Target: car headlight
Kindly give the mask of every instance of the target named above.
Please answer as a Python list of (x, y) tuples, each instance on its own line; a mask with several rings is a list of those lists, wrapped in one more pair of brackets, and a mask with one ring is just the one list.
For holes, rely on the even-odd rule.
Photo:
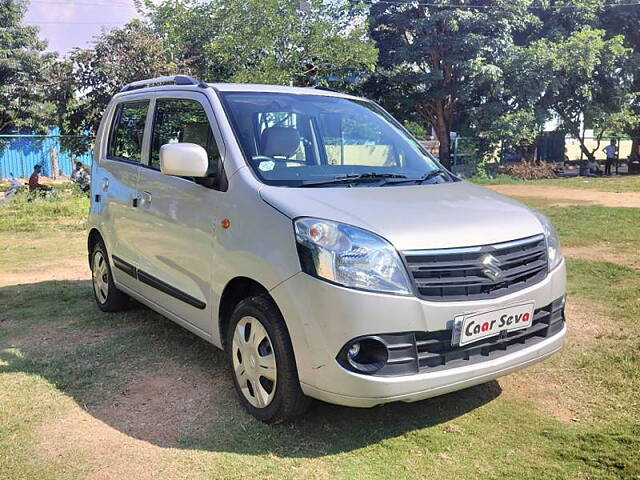
[(560, 251), (560, 246), (556, 230), (548, 218), (544, 215), (542, 213), (536, 212), (536, 214), (543, 227), (544, 233), (546, 240), (548, 252), (549, 271), (551, 271), (561, 263), (563, 257)]
[(294, 226), (302, 270), (309, 274), (347, 287), (365, 290), (397, 294), (411, 294), (411, 286), (406, 269), (397, 252), (386, 240), (372, 233), (354, 226), (331, 221), (311, 218), (302, 218), (295, 221)]

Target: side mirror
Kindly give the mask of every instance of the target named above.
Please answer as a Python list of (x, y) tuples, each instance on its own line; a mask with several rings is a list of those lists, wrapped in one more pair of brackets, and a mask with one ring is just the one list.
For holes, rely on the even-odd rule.
[(160, 150), (160, 166), (162, 174), (186, 177), (206, 177), (209, 165), (207, 152), (202, 146), (191, 143), (164, 144)]

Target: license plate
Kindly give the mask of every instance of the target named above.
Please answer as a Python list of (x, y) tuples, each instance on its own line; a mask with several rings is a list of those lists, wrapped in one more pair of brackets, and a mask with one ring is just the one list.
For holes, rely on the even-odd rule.
[(534, 313), (534, 302), (520, 304), (494, 310), (463, 315), (456, 317), (454, 323), (453, 345), (463, 346), (477, 341), (486, 338), (498, 335), (502, 332), (506, 332), (518, 330), (526, 328), (532, 325)]

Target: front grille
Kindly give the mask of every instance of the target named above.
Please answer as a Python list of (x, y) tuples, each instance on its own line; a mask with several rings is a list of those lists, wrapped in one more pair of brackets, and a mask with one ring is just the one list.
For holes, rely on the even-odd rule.
[(404, 251), (403, 255), (412, 278), (419, 297), (431, 301), (455, 301), (489, 299), (495, 298), (521, 290), (535, 284), (545, 278), (548, 272), (548, 265), (546, 243), (544, 234), (524, 239), (499, 244), (465, 248), (413, 251)]
[(425, 333), (416, 333), (416, 341), (418, 364), (420, 370), (426, 369), (430, 371), (436, 368), (450, 368), (468, 363), (476, 359), (494, 358), (505, 353), (510, 353), (526, 346), (532, 345), (561, 331), (564, 324), (564, 299), (559, 299), (546, 307), (535, 310), (533, 321), (531, 326), (525, 329), (507, 332), (503, 335), (483, 339), (465, 346), (452, 346), (452, 331), (448, 330)]
[(444, 330), (428, 332), (413, 332), (376, 335), (375, 337), (387, 347), (388, 357), (386, 365), (374, 374), (378, 376), (398, 376), (429, 372), (468, 365), (500, 357), (534, 345), (551, 337), (561, 331), (565, 322), (563, 297), (550, 304), (535, 310), (532, 325), (525, 329), (507, 332), (463, 346), (452, 346), (452, 330)]

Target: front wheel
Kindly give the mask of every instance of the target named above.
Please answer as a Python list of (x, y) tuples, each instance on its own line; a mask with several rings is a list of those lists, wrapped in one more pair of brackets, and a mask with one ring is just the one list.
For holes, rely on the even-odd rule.
[(288, 332), (281, 314), (272, 300), (264, 295), (244, 300), (238, 304), (232, 315), (227, 337), (228, 359), (235, 387), (241, 402), (248, 411), (258, 419), (267, 423), (278, 423), (292, 420), (302, 415), (307, 409), (311, 400), (304, 395), (300, 387), (293, 350)]
[(91, 252), (91, 260), (92, 280), (94, 296), (100, 309), (105, 312), (114, 312), (122, 310), (127, 307), (129, 298), (126, 294), (117, 289), (114, 283), (112, 274), (107, 255), (106, 249), (103, 243), (98, 241)]

